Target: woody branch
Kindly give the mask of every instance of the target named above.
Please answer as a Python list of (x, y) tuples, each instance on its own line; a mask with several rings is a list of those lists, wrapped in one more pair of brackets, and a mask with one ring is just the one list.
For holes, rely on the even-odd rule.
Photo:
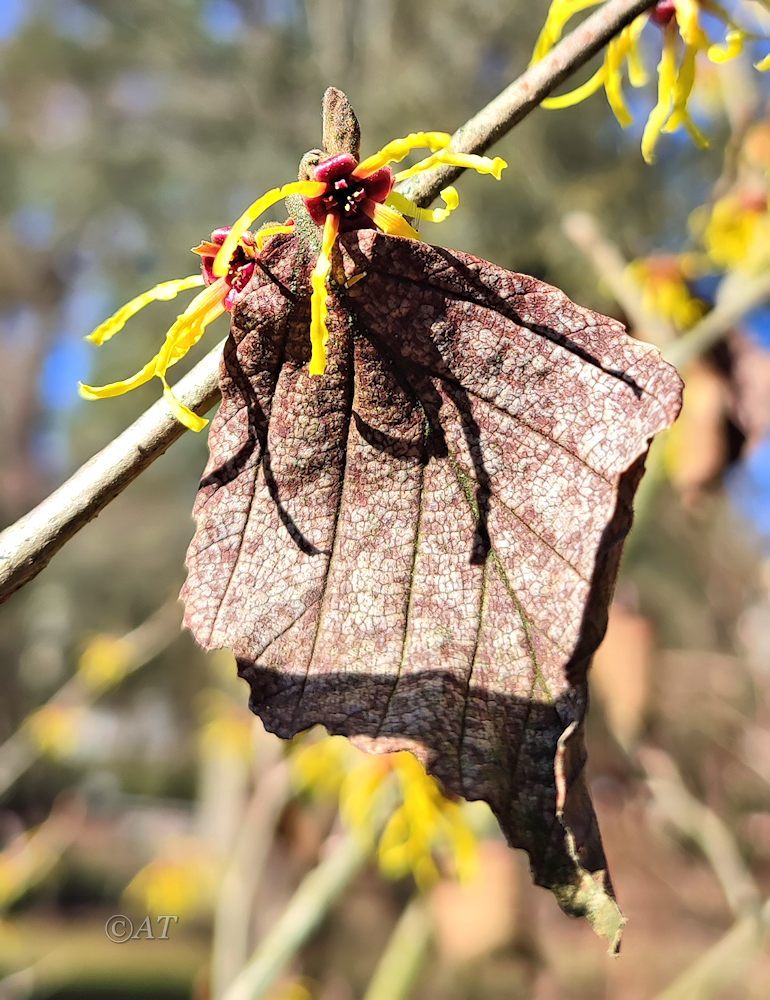
[[(67, 482), (0, 535), (0, 603), (37, 575), (59, 549), (165, 451), (186, 429), (171, 415), (164, 400), (159, 400), (112, 442), (77, 471)], [(656, 0), (609, 0), (539, 61), (515, 80), (453, 135), (452, 148), (460, 152), (482, 153), (530, 113), (554, 89), (588, 61), (640, 13), (652, 6)], [(200, 415), (208, 411), (219, 399), (218, 366), (222, 344), (210, 352), (179, 384), (177, 394), (183, 403)], [(442, 189), (463, 171), (458, 167), (445, 167), (426, 172), (404, 185), (403, 192), (423, 207), (430, 203)]]

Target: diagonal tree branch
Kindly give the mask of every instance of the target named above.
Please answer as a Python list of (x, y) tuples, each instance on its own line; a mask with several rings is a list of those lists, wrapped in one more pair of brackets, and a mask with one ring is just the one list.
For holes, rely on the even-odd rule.
[[(0, 535), (0, 603), (33, 578), (46, 566), (54, 554), (185, 432), (183, 426), (176, 421), (162, 398), (43, 502)], [(655, 0), (609, 0), (539, 61), (527, 70), (454, 134), (453, 149), (466, 152), (482, 153), (532, 111), (557, 86), (588, 61), (619, 31), (645, 10), (653, 6)], [(178, 384), (177, 394), (183, 403), (201, 415), (218, 400), (218, 365), (222, 344), (213, 350)], [(462, 172), (459, 168), (445, 167), (420, 175), (402, 188), (406, 194), (423, 206), (431, 202), (443, 188)]]

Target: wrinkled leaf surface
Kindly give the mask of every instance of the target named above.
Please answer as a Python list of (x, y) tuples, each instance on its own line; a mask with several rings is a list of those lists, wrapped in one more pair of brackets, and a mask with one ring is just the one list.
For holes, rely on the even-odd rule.
[(631, 503), (650, 438), (675, 418), (680, 402), (680, 379), (651, 346), (630, 339), (617, 322), (574, 305), (557, 289), (465, 254), (366, 230), (345, 235), (335, 248), (328, 370), (323, 378), (308, 375), (308, 267), (296, 237), (277, 238), (270, 244), (258, 277), (236, 309), (222, 367), (223, 402), (210, 433), (211, 456), (195, 506), (196, 532), (188, 554), (187, 624), (203, 647), (232, 647), (252, 692), (251, 705), (271, 730), (286, 738), (318, 722), (375, 752), (411, 748), (451, 793), (489, 801), (510, 843), (528, 851), (536, 881), (552, 889), (567, 912), (584, 914), (612, 940), (623, 923), (612, 896), (597, 825), (583, 778), (587, 664), (602, 636), (623, 539), (630, 525)]

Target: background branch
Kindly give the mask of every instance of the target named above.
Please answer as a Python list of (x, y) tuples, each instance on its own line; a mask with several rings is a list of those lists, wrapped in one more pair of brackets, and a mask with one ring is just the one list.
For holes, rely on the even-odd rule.
[[(183, 426), (176, 421), (162, 398), (43, 502), (0, 535), (0, 603), (33, 578), (45, 567), (54, 554), (185, 432)], [(551, 91), (594, 56), (606, 42), (643, 11), (651, 7), (656, 0), (609, 0), (550, 51), (544, 59), (528, 69), (455, 133), (452, 147), (460, 151), (481, 153), (529, 114)], [(210, 409), (219, 397), (217, 373), (222, 344), (209, 353), (178, 385), (175, 391), (183, 403), (201, 415)], [(404, 192), (424, 206), (463, 171), (449, 167), (427, 172), (404, 186)]]
[[(585, 64), (610, 40), (641, 13), (653, 6), (656, 0), (609, 0), (552, 49), (542, 60), (530, 67), (481, 110), (454, 133), (451, 145), (453, 150), (471, 153), (482, 153), (523, 119), (562, 82)], [(446, 166), (417, 175), (398, 189), (421, 206), (427, 205), (449, 184), (463, 172), (462, 168)]]

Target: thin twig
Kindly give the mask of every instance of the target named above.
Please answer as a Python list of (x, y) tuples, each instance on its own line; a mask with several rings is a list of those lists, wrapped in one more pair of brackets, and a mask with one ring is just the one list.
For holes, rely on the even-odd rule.
[(274, 739), (264, 732), (264, 739), (260, 741), (259, 769), (254, 790), (242, 816), (237, 842), (232, 846), (230, 859), (220, 886), (215, 912), (211, 964), (211, 995), (214, 1000), (224, 997), (249, 957), (252, 937), (254, 901), (273, 845), (276, 828), (292, 792), (288, 764)]
[(689, 792), (673, 760), (662, 751), (645, 748), (639, 751), (638, 758), (644, 770), (646, 779), (656, 806), (667, 821), (681, 833), (697, 844), (717, 878), (730, 908), (737, 917), (756, 913), (761, 905), (761, 897), (758, 887), (741, 855), (732, 833), (716, 813)]
[[(163, 399), (146, 411), (137, 421), (74, 474), (64, 485), (0, 536), (0, 603), (39, 573), (58, 550), (185, 432), (183, 427), (172, 417)], [(610, 0), (557, 45), (544, 59), (532, 66), (454, 134), (453, 145), (457, 151), (481, 153), (528, 115), (549, 93), (596, 54), (606, 42), (643, 11), (651, 7), (656, 0)], [(205, 413), (218, 400), (217, 367), (221, 351), (219, 346), (202, 360), (177, 387), (177, 396), (196, 413)], [(403, 189), (422, 206), (436, 198), (442, 188), (462, 172), (457, 168), (444, 168), (424, 173)]]
[(249, 961), (225, 995), (224, 1000), (257, 1000), (265, 995), (281, 974), (284, 968), (323, 920), (332, 904), (363, 867), (371, 848), (362, 837), (346, 834), (336, 837), (332, 850), (305, 878), (272, 928), (259, 945)]
[(431, 922), (424, 898), (417, 892), (401, 914), (384, 949), (364, 996), (364, 1000), (405, 1000), (412, 996), (412, 989), (426, 960), (432, 936)]
[(756, 277), (743, 275), (735, 272), (721, 282), (715, 307), (686, 334), (670, 345), (663, 353), (665, 358), (680, 369), (685, 365), (710, 349), (747, 314), (770, 299), (770, 273), (766, 272)]
[[(148, 663), (179, 636), (180, 612), (178, 602), (175, 598), (160, 606), (149, 618), (126, 634), (119, 640), (122, 646), (130, 651), (131, 659), (120, 679), (122, 681)], [(0, 798), (13, 785), (45, 751), (33, 737), (24, 723), (0, 747)], [(52, 707), (66, 707), (73, 710), (91, 706), (108, 690), (113, 688), (96, 689), (86, 686), (79, 675), (75, 674), (60, 687), (36, 712)]]
[(656, 1000), (707, 1000), (718, 997), (741, 995), (735, 990), (740, 986), (745, 986), (751, 981), (746, 979), (746, 971), (764, 952), (770, 939), (770, 901), (766, 901), (761, 909), (738, 920), (715, 945), (701, 956), (662, 992), (657, 995)]

